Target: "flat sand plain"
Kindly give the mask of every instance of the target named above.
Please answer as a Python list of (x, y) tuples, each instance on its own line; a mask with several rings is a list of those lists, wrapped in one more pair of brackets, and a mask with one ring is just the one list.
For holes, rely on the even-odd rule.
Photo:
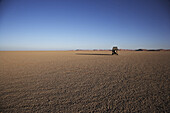
[(170, 52), (168, 51), (157, 52), (139, 51), (120, 51), (118, 56), (116, 55), (112, 56), (110, 51), (54, 51), (52, 52), (0, 52), (0, 112), (64, 112), (68, 113), (85, 112), (170, 112), (170, 90), (169, 86), (170, 80)]

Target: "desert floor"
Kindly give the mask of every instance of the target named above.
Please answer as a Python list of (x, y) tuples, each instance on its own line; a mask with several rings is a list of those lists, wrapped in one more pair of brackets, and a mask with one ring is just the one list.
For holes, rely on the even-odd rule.
[(120, 51), (118, 56), (116, 55), (111, 56), (111, 51), (54, 51), (52, 52), (0, 52), (0, 112), (64, 112), (68, 113), (85, 112), (170, 112), (170, 72), (170, 51), (149, 51)]

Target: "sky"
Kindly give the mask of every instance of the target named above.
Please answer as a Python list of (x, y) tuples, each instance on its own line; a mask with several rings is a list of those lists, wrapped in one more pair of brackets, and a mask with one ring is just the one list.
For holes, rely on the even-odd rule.
[(170, 49), (170, 0), (0, 0), (0, 50), (64, 50), (87, 49), (110, 49), (114, 46), (118, 46), (118, 48), (123, 49), (137, 49), (141, 48), (146, 49)]

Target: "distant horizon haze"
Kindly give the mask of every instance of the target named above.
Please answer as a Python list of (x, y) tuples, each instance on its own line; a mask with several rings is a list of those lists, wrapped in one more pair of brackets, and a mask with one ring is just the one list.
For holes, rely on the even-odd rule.
[(87, 49), (91, 50), (96, 49), (110, 49), (114, 46), (118, 46), (119, 49), (170, 49), (170, 1), (168, 0), (0, 0), (0, 51), (17, 51), (46, 50), (66, 50)]

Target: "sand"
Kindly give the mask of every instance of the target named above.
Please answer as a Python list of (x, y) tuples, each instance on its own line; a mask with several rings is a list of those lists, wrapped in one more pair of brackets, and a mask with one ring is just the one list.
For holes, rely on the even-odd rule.
[(60, 51), (56, 52), (0, 52), (0, 112), (64, 112), (68, 113), (87, 112), (170, 112), (170, 92), (169, 87), (170, 79), (170, 51), (158, 51), (154, 52), (142, 51), (120, 51), (118, 56), (116, 55), (112, 56), (110, 51)]

